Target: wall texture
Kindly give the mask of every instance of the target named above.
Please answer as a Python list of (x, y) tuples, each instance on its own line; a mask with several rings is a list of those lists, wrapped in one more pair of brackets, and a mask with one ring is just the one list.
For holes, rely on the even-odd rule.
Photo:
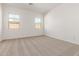
[(0, 41), (2, 38), (2, 5), (0, 3)]
[(63, 4), (59, 6), (49, 12), (48, 11), (48, 15), (47, 13), (44, 18), (45, 20), (45, 31), (47, 36), (48, 34), (48, 36), (63, 40), (78, 44), (79, 44), (79, 4)]
[[(34, 21), (35, 17), (39, 17), (42, 21), (42, 26), (43, 24), (43, 18), (42, 14), (37, 13), (32, 11), (30, 11), (26, 9), (15, 8), (10, 6), (3, 6), (3, 39), (7, 39), (16, 38), (24, 37), (35, 36), (43, 35), (43, 28), (39, 30), (35, 29), (35, 26)], [(8, 28), (8, 21), (9, 19), (8, 18), (9, 14), (16, 14), (20, 15), (20, 29), (18, 30), (12, 30)]]

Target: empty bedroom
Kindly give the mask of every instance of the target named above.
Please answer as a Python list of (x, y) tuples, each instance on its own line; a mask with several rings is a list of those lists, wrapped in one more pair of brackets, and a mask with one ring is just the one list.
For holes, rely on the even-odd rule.
[(79, 56), (79, 3), (0, 3), (0, 56)]

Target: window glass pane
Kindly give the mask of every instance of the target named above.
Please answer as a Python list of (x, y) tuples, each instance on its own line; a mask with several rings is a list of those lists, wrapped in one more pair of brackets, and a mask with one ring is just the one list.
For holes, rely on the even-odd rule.
[(9, 29), (19, 29), (20, 22), (20, 18), (19, 15), (11, 14), (9, 14)]
[(11, 22), (15, 20), (13, 19), (9, 19), (10, 22), (11, 20)]
[(10, 22), (19, 22), (21, 20), (17, 19), (19, 20), (15, 19), (9, 19)]
[(9, 14), (9, 18), (18, 19), (20, 18), (19, 15)]
[(35, 18), (35, 23), (41, 23), (41, 19), (39, 18)]
[(18, 29), (19, 28), (19, 24), (17, 24), (9, 23), (9, 28), (12, 29)]
[(15, 18), (18, 19), (19, 19), (19, 15), (15, 15)]
[(35, 24), (35, 28), (38, 29), (42, 28), (41, 27), (41, 24)]

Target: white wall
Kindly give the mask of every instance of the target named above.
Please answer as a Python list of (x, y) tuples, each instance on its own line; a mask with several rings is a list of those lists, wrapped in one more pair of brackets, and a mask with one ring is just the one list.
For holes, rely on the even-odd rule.
[(45, 16), (45, 29), (46, 35), (50, 36), (51, 37), (57, 38), (58, 39), (68, 41), (74, 43), (79, 44), (79, 4), (63, 4), (59, 6), (52, 10), (47, 14)]
[[(42, 19), (42, 25), (43, 23), (43, 18), (42, 14), (36, 12), (30, 11), (26, 9), (15, 8), (13, 7), (7, 6), (3, 6), (3, 39), (7, 39), (16, 38), (24, 37), (35, 36), (43, 35), (43, 28), (39, 30), (36, 30), (34, 26), (35, 25), (34, 22), (34, 18), (36, 17), (40, 17), (38, 18)], [(8, 16), (10, 13), (15, 14), (21, 15), (20, 16), (20, 20), (21, 24), (20, 25), (20, 29), (18, 30), (14, 30), (8, 29)]]
[(2, 35), (2, 5), (0, 3), (0, 40), (3, 38), (1, 37)]

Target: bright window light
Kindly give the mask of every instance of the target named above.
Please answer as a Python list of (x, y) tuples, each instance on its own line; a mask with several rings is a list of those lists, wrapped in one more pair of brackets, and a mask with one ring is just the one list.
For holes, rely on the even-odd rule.
[(14, 24), (10, 23), (9, 26), (10, 29), (19, 29), (19, 24)]
[(41, 19), (39, 18), (35, 18), (35, 28), (37, 29), (41, 29)]
[(9, 18), (15, 19), (19, 19), (19, 15), (11, 14), (9, 14)]
[(41, 29), (41, 24), (35, 24), (35, 28), (37, 29)]
[(9, 14), (9, 29), (19, 29), (20, 21), (20, 16), (18, 15), (13, 14)]
[(41, 23), (41, 19), (39, 18), (35, 18), (35, 23)]

